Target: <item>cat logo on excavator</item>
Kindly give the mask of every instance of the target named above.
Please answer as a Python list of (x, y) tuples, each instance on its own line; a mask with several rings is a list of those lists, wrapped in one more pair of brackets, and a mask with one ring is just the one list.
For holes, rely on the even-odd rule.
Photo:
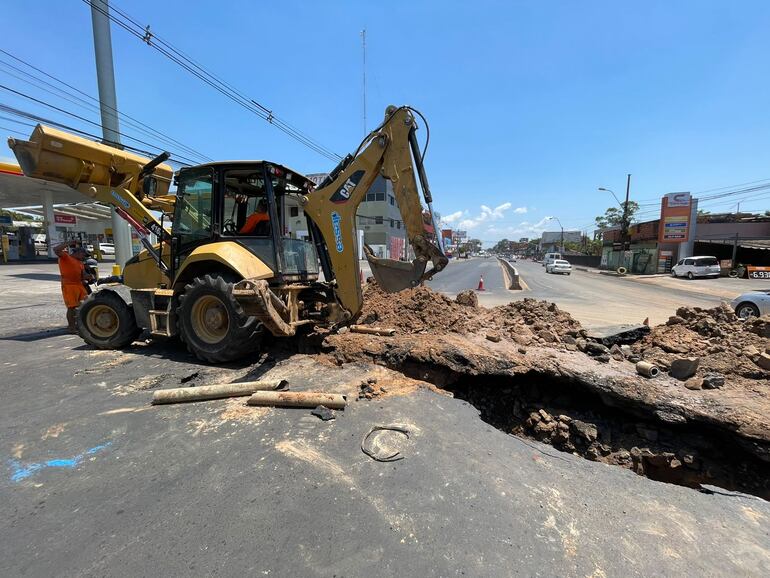
[(344, 203), (348, 201), (353, 191), (360, 181), (366, 171), (358, 170), (351, 175), (346, 180), (334, 193), (330, 198), (330, 201), (337, 204)]

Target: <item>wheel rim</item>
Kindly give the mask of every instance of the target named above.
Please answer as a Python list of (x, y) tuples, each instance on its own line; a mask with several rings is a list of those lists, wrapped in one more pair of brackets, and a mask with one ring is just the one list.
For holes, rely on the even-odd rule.
[(738, 311), (738, 318), (746, 319), (755, 316), (755, 312), (751, 306), (745, 305), (740, 307)]
[(99, 338), (110, 338), (118, 332), (120, 325), (120, 320), (118, 314), (110, 306), (99, 304), (92, 307), (88, 312), (86, 316), (86, 324), (90, 333)]
[(211, 344), (215, 344), (224, 339), (228, 332), (229, 328), (229, 316), (226, 308), (224, 304), (218, 297), (211, 295), (204, 295), (197, 300), (192, 307), (191, 316), (191, 323), (196, 336), (205, 342)]

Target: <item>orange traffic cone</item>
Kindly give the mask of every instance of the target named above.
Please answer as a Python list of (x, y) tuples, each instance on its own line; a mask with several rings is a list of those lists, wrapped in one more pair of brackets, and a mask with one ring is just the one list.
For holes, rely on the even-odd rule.
[(479, 283), (477, 289), (477, 291), (484, 291), (484, 284), (483, 275), (480, 275)]

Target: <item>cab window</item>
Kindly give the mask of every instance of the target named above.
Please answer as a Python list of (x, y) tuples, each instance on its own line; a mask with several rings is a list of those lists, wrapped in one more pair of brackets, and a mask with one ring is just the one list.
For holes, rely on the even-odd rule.
[(179, 174), (173, 228), (174, 234), (179, 236), (183, 244), (211, 237), (212, 209), (212, 192), (213, 174), (211, 168), (193, 171), (184, 171)]
[(234, 169), (226, 171), (224, 178), (225, 184), (225, 191), (223, 209), (223, 234), (228, 235), (270, 237), (270, 223), (264, 178), (264, 174), (260, 167), (251, 167), (247, 169)]

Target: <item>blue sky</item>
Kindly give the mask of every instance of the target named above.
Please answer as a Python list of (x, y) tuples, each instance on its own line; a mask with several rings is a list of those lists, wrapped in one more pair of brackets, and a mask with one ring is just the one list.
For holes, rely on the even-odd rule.
[[(367, 30), (368, 126), (373, 127), (388, 104), (410, 104), (421, 110), (430, 121), (431, 143), (426, 162), (437, 211), (489, 244), (501, 238), (536, 237), (541, 230), (558, 230), (544, 218), (556, 215), (566, 228), (585, 228), (614, 201), (600, 186), (624, 193), (626, 173), (632, 173), (631, 198), (645, 203), (643, 218), (655, 218), (658, 197), (673, 190), (698, 192), (770, 178), (768, 155), (770, 77), (768, 73), (770, 2), (569, 1), (489, 2), (363, 2), (233, 1), (205, 2), (117, 0), (113, 3), (234, 86), (337, 153), (353, 152), (362, 136), (361, 28)], [(270, 158), (306, 173), (330, 170), (334, 163), (308, 149), (225, 98), (123, 30), (112, 27), (119, 109), (215, 159)], [(5, 1), (1, 48), (96, 96), (89, 7), (80, 0)], [(758, 192), (709, 201), (702, 207), (713, 212), (733, 210), (740, 199), (742, 210), (770, 208), (770, 192)], [(0, 64), (0, 83), (98, 121), (98, 116), (10, 76)], [(0, 102), (93, 131), (99, 130), (0, 89)], [(30, 130), (0, 117), (0, 134), (19, 136), (5, 129)]]

